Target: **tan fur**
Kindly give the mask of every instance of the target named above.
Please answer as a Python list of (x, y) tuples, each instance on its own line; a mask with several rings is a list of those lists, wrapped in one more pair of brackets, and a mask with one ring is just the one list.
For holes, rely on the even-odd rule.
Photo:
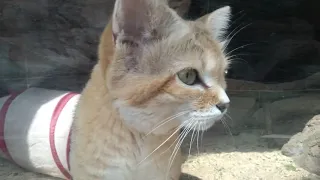
[[(118, 0), (113, 18), (113, 22), (108, 24), (101, 36), (99, 50), (99, 62), (94, 68), (90, 79), (82, 93), (75, 115), (73, 127), (70, 159), (71, 171), (74, 180), (164, 180), (168, 179), (178, 180), (181, 172), (182, 159), (179, 148), (171, 167), (169, 162), (177, 143), (179, 129), (183, 123), (185, 128), (196, 129), (196, 123), (203, 129), (207, 129), (213, 125), (214, 121), (209, 120), (198, 120), (192, 118), (192, 113), (199, 114), (206, 111), (222, 101), (221, 94), (226, 87), (224, 73), (228, 63), (219, 40), (215, 40), (211, 27), (206, 23), (211, 16), (192, 22), (183, 20), (173, 11), (164, 4), (151, 0)], [(123, 36), (122, 25), (126, 23), (129, 17), (133, 21), (139, 21), (130, 15), (131, 8), (122, 15), (120, 3), (133, 3), (144, 6), (144, 10), (149, 12), (148, 16), (138, 13), (139, 20), (146, 21), (129, 29), (141, 26), (145, 31), (142, 37), (139, 30), (134, 32), (130, 43), (126, 44), (128, 36)], [(200, 75), (205, 78), (205, 84), (194, 87), (188, 87), (178, 80), (175, 74), (185, 68), (193, 68), (198, 70)], [(173, 119), (156, 128), (165, 119), (187, 109), (188, 114)], [(112, 41), (112, 34), (116, 34), (116, 40)], [(157, 151), (153, 152), (158, 147)]]
[(102, 34), (100, 40), (99, 48), (98, 52), (99, 52), (98, 56), (99, 60), (99, 64), (101, 67), (102, 72), (104, 72), (104, 74), (108, 66), (113, 58), (114, 50), (114, 43), (112, 37), (112, 21), (110, 21), (107, 25)]

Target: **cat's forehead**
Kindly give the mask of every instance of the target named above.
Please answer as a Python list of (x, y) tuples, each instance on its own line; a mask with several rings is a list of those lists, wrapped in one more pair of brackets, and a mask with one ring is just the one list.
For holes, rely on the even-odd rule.
[(146, 74), (158, 74), (170, 72), (171, 73), (175, 73), (186, 68), (193, 68), (202, 73), (210, 73), (221, 72), (227, 65), (224, 53), (219, 42), (213, 39), (211, 33), (206, 28), (204, 24), (200, 22), (194, 23), (195, 22), (185, 23), (181, 23), (181, 28), (172, 29), (168, 36), (151, 44), (148, 44), (143, 48), (145, 56), (140, 61), (138, 70)]
[(168, 51), (172, 53), (176, 56), (181, 56), (182, 58), (178, 58), (173, 61), (179, 61), (179, 67), (185, 66), (189, 66), (194, 67), (202, 71), (212, 71), (218, 68), (225, 68), (228, 63), (225, 57), (225, 55), (221, 45), (218, 41), (214, 40), (208, 30), (203, 27), (201, 23), (195, 23), (191, 25), (189, 31), (179, 38), (174, 38), (173, 43), (171, 40), (171, 45), (166, 46)]

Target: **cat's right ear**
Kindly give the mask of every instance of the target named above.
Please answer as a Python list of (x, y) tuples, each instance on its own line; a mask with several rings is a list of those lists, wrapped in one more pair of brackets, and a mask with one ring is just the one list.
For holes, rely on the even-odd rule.
[(113, 29), (112, 27), (114, 39), (116, 43), (125, 43), (133, 45), (138, 45), (143, 42), (148, 40), (152, 31), (153, 27), (153, 12), (156, 5), (154, 0), (116, 0), (112, 19), (113, 23)]
[(116, 0), (116, 1), (112, 18), (112, 28), (115, 45), (117, 52), (121, 52), (121, 59), (125, 65), (126, 71), (135, 69), (136, 65), (138, 65), (141, 58), (140, 57), (142, 53), (146, 47), (164, 37), (169, 35), (176, 28), (179, 23), (180, 17), (171, 10), (166, 3), (166, 1), (152, 0)]
[(216, 10), (208, 15), (207, 17), (207, 21), (206, 23), (208, 28), (212, 34), (213, 38), (217, 40), (223, 40), (226, 33), (227, 28), (228, 28), (231, 16), (231, 8), (228, 6), (226, 6)]

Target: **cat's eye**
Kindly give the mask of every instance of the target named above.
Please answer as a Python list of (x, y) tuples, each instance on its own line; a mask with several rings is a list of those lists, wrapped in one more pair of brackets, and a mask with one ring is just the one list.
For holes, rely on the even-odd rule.
[(226, 76), (228, 74), (228, 70), (226, 70), (224, 72)]
[(198, 72), (194, 69), (184, 69), (177, 73), (178, 78), (184, 83), (187, 85), (193, 85), (197, 82), (198, 76)]

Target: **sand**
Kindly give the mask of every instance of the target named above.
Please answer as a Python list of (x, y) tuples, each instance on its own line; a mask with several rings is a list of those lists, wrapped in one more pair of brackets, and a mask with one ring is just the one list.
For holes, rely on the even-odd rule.
[[(229, 135), (215, 132), (215, 129), (205, 133), (202, 142), (199, 138), (198, 149), (196, 140), (192, 147), (190, 155), (189, 154), (189, 141), (188, 137), (183, 145), (183, 150), (188, 158), (183, 167), (183, 172), (190, 174), (199, 178), (191, 178), (185, 177), (181, 179), (223, 180), (269, 180), (273, 179), (278, 180), (320, 180), (320, 178), (296, 166), (290, 158), (283, 156), (280, 152), (280, 148), (268, 148), (268, 144), (266, 140), (259, 138), (263, 130), (251, 130), (243, 131), (238, 135), (233, 137)], [(5, 160), (1, 159), (0, 162), (0, 180), (56, 180), (56, 178), (49, 177), (29, 172), (19, 168)]]

